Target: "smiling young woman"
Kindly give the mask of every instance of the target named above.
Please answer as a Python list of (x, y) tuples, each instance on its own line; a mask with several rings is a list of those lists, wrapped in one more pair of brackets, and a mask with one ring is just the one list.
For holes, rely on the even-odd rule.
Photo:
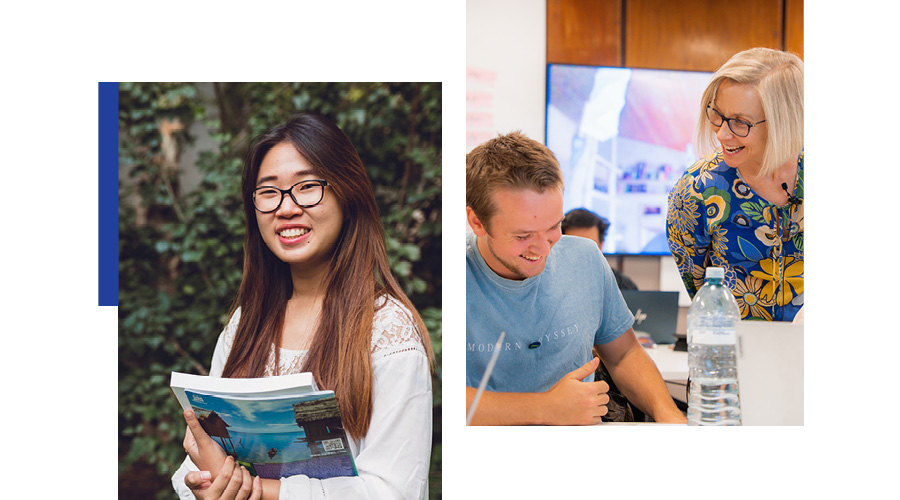
[(303, 157), (290, 142), (281, 142), (271, 148), (260, 163), (253, 198), (260, 235), (268, 248), (282, 261), (290, 266), (292, 274), (316, 275), (326, 273), (343, 221), (343, 212), (333, 190), (314, 168)]
[[(306, 371), (313, 373), (320, 388), (335, 391), (359, 477), (315, 480), (302, 475), (262, 481), (262, 498), (420, 498), (426, 494), (431, 442), (431, 375), (433, 358), (429, 335), (419, 315), (394, 278), (388, 264), (380, 218), (369, 178), (354, 147), (339, 128), (319, 115), (303, 113), (259, 138), (250, 150), (242, 182), (245, 228), (243, 276), (228, 324), (218, 339), (209, 375), (228, 377), (263, 377)], [(204, 494), (198, 471), (218, 474), (225, 460), (224, 453), (200, 453), (189, 430), (184, 443), (190, 455), (172, 479), (179, 495)]]

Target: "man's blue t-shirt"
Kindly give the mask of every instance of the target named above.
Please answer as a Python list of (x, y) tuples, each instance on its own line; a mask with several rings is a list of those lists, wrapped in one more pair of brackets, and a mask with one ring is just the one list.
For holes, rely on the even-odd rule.
[(594, 242), (584, 238), (564, 235), (551, 249), (545, 268), (539, 275), (523, 280), (510, 280), (500, 277), (487, 266), (476, 245), (476, 236), (470, 232), (466, 241), (466, 318), (467, 386), (478, 387), (501, 331), (507, 332), (499, 356), (486, 387), (489, 391), (506, 392), (541, 392), (550, 388), (566, 374), (592, 360), (592, 345), (607, 343), (617, 338), (632, 326), (634, 318), (621, 295), (610, 267)]

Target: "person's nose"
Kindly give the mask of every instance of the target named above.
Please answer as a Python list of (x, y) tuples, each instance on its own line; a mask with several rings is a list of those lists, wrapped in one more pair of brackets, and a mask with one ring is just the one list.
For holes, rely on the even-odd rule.
[(557, 230), (551, 231), (547, 238), (548, 244), (548, 252), (550, 247), (560, 240), (562, 235), (561, 230)]
[(284, 218), (290, 218), (303, 213), (304, 209), (297, 204), (289, 194), (284, 194), (280, 207), (276, 211), (276, 216)]
[(729, 140), (736, 137), (732, 132), (729, 127), (727, 122), (723, 121), (722, 125), (718, 127), (718, 129), (716, 132), (716, 136), (719, 141)]
[(545, 255), (549, 255), (550, 249), (560, 240), (562, 235), (561, 231), (557, 230), (557, 231), (552, 232), (546, 240), (547, 242), (547, 246)]
[(540, 238), (535, 241), (530, 250), (534, 255), (539, 256), (544, 256), (548, 255), (549, 251), (550, 245), (549, 241), (545, 238)]
[(537, 239), (533, 248), (533, 252), (537, 255), (547, 256), (549, 253), (551, 247), (558, 241), (561, 236), (558, 232), (551, 232), (547, 234), (546, 233), (545, 237)]

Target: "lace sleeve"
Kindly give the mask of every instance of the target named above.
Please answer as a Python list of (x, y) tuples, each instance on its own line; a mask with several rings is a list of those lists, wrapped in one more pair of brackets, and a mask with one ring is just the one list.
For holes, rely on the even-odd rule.
[(421, 500), (427, 498), (429, 461), (431, 453), (433, 397), (428, 361), (415, 324), (409, 311), (393, 298), (386, 298), (376, 303), (379, 308), (373, 317), (371, 347), (373, 366), (372, 416), (368, 433), (359, 440), (355, 461), (359, 473), (358, 477), (346, 478), (312, 479), (307, 476), (292, 476), (281, 480), (280, 499), (285, 500), (301, 499), (380, 500)]
[(420, 339), (418, 329), (408, 309), (392, 296), (380, 299), (382, 306), (378, 309), (373, 318), (371, 349), (373, 362), (390, 355), (402, 352), (414, 350), (426, 354), (424, 347)]

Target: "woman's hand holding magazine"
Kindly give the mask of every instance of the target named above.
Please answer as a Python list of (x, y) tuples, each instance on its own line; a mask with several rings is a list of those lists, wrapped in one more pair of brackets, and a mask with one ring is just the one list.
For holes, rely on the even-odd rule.
[[(203, 429), (193, 412), (189, 410), (184, 412), (187, 427), (183, 445), (193, 462), (201, 470), (189, 472), (185, 477), (185, 483), (198, 499), (241, 500), (257, 500), (261, 498), (262, 488), (259, 478), (253, 478), (245, 467), (236, 465), (234, 458), (227, 455), (221, 447), (211, 439)], [(216, 471), (216, 475), (212, 476), (212, 471)]]

